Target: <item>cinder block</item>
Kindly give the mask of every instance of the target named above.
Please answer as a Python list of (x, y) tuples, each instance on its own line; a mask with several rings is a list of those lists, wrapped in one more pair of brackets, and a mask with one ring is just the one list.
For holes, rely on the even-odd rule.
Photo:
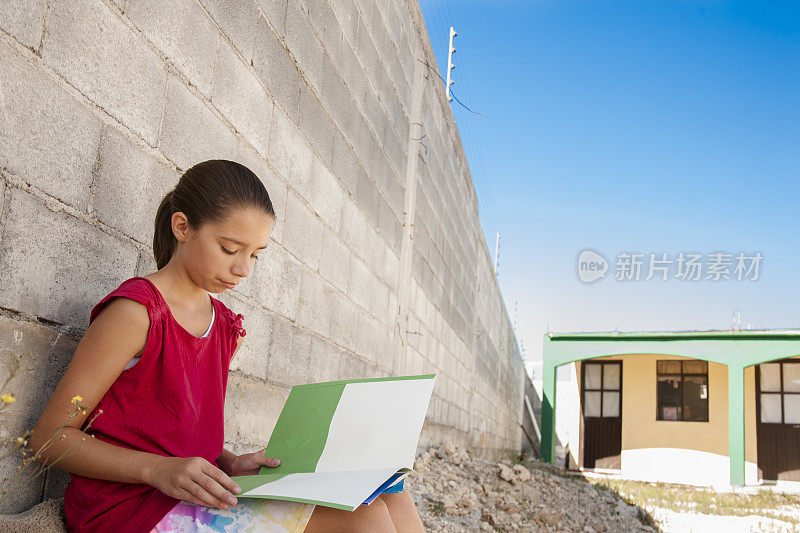
[(46, 0), (10, 0), (5, 2), (0, 10), (0, 27), (28, 47), (32, 49), (37, 49), (42, 36), (46, 6)]
[(285, 34), (287, 0), (256, 0), (256, 1), (267, 20), (274, 30), (277, 35), (282, 39)]
[(342, 380), (353, 379), (361, 379), (379, 377), (379, 370), (375, 364), (364, 360), (353, 354), (344, 353), (341, 363), (340, 371)]
[(343, 356), (342, 350), (330, 341), (319, 337), (313, 336), (311, 342), (311, 347), (308, 379), (310, 383), (314, 383), (339, 380), (341, 363)]
[(380, 280), (372, 275), (370, 283), (370, 299), (369, 312), (384, 325), (389, 326), (388, 308), (389, 288)]
[(145, 251), (140, 251), (138, 258), (138, 262), (136, 268), (135, 276), (143, 276), (157, 271), (157, 265), (152, 250)]
[(243, 443), (266, 445), (291, 388), (262, 383), (234, 373), (229, 376), (227, 387), (224, 415), (226, 440), (232, 440)]
[[(180, 177), (178, 173), (158, 161), (149, 150), (145, 151), (124, 133), (112, 127), (107, 127), (104, 131), (96, 173), (96, 182), (94, 196), (92, 203), (95, 216), (102, 221), (148, 246), (152, 246), (155, 217), (159, 205), (165, 194), (174, 188)], [(124, 210), (119, 206), (127, 206)]]
[(394, 356), (395, 352), (394, 347), (394, 323), (390, 327), (381, 327), (381, 333), (378, 342), (377, 365), (390, 373), (392, 373), (394, 366)]
[(126, 15), (148, 40), (154, 44), (198, 89), (206, 97), (210, 96), (215, 62), (220, 44), (220, 34), (216, 25), (199, 3), (193, 0), (129, 0)]
[(400, 48), (399, 42), (400, 44), (405, 38), (403, 31), (403, 25), (400, 14), (397, 7), (393, 1), (390, 1), (385, 4), (385, 9), (382, 9), (383, 15), (386, 21), (386, 27), (394, 45), (399, 50)]
[(322, 246), (319, 273), (334, 286), (344, 293), (347, 293), (347, 286), (349, 274), (350, 260), (350, 252), (336, 234), (325, 228), (323, 233)]
[(322, 73), (322, 61), (323, 49), (313, 32), (307, 18), (307, 14), (301, 8), (295, 0), (290, 0), (287, 4), (286, 31), (284, 41), (288, 50), (296, 60), (305, 78), (318, 88)]
[(323, 78), (321, 84), (321, 91), (318, 91), (319, 96), (333, 120), (340, 133), (346, 131), (347, 126), (350, 122), (353, 113), (358, 113), (358, 110), (352, 97), (340, 74), (338, 69), (327, 55), (323, 55)]
[(384, 265), (382, 271), (382, 277), (390, 287), (397, 288), (398, 284), (399, 270), (399, 259), (392, 249), (387, 247), (385, 248), (384, 261)]
[(366, 174), (359, 174), (358, 188), (356, 195), (356, 201), (366, 217), (369, 220), (376, 226), (378, 222), (378, 200), (379, 192), (373, 180)]
[(327, 286), (319, 275), (304, 268), (301, 272), (300, 294), (297, 324), (302, 326), (324, 337), (328, 337), (330, 333), (330, 324), (332, 309), (332, 290)]
[(220, 30), (227, 36), (239, 52), (248, 62), (252, 57), (254, 33), (257, 21), (260, 15), (258, 7), (253, 1), (227, 0), (200, 0), (219, 26)]
[(299, 120), (298, 124), (300, 130), (326, 164), (331, 164), (333, 148), (333, 131), (335, 127), (325, 108), (308, 85), (301, 87)]
[(3, 98), (3, 107), (0, 113), (0, 165), (13, 174), (80, 210), (85, 210), (89, 199), (92, 167), (96, 160), (102, 126), (100, 120), (40, 66), (40, 62), (24, 57), (3, 40), (0, 44), (0, 92)]
[(354, 255), (351, 256), (348, 283), (348, 289), (347, 293), (349, 297), (363, 309), (369, 310), (369, 293), (372, 275), (363, 262)]
[(87, 0), (56, 0), (50, 3), (47, 34), (41, 52), (43, 60), (77, 89), (115, 118), (133, 130), (153, 147), (156, 143), (163, 104), (166, 67), (162, 60), (148, 47), (143, 38), (134, 34), (104, 3)]
[(358, 325), (358, 329), (356, 339), (356, 353), (371, 362), (377, 365), (378, 361), (379, 350), (382, 342), (383, 327), (376, 319), (363, 312), (359, 312)]
[[(12, 379), (6, 383), (3, 393), (11, 393), (17, 401), (5, 407), (0, 425), (0, 439), (12, 441), (33, 428), (77, 347), (78, 339), (35, 322), (23, 321), (0, 316), (0, 384), (12, 375), (13, 367), (17, 367)], [(7, 513), (22, 512), (40, 501), (42, 486), (42, 478), (32, 481), (29, 475), (23, 474), (21, 483), (13, 486), (16, 490), (5, 496), (0, 512)], [(15, 453), (0, 460), (0, 479), (13, 477), (21, 463), (22, 456)]]
[(312, 148), (302, 136), (296, 126), (281, 109), (275, 107), (273, 111), (272, 131), (269, 144), (268, 159), (288, 184), (292, 187), (304, 198), (308, 200), (310, 196), (311, 169), (313, 156)]
[(334, 62), (338, 62), (341, 51), (343, 36), (343, 31), (334, 11), (329, 2), (325, 1), (315, 1), (308, 4), (309, 19), (323, 45)]
[(239, 302), (235, 302), (230, 305), (226, 303), (229, 308), (244, 315), (243, 326), (247, 333), (241, 346), (231, 362), (231, 370), (237, 369), (246, 374), (263, 380), (267, 380), (267, 363), (272, 329), (273, 319), (271, 315), (262, 309)]
[(311, 177), (311, 183), (310, 204), (318, 216), (331, 228), (337, 233), (339, 230), (344, 192), (341, 186), (335, 177), (319, 159), (315, 158), (313, 163)]
[(374, 135), (364, 119), (360, 114), (355, 114), (352, 119), (347, 131), (347, 136), (352, 146), (362, 165), (368, 166), (371, 160), (373, 154), (373, 150), (377, 142)]
[(223, 43), (220, 49), (213, 85), (212, 103), (255, 148), (263, 157), (267, 155), (273, 104), (271, 98), (264, 90), (253, 72), (241, 61), (239, 57), (227, 43)]
[[(42, 202), (24, 191), (15, 188), (11, 194), (11, 202), (0, 248), (0, 299), (5, 307), (60, 323), (85, 327), (92, 307), (108, 293), (133, 274), (138, 258), (136, 250), (105, 233), (64, 213), (49, 211)], [(92, 272), (92, 283), (86, 284), (86, 272)]]
[(376, 157), (380, 156), (380, 140), (383, 136), (383, 131), (387, 121), (386, 112), (383, 108), (377, 94), (370, 88), (368, 88), (362, 109), (364, 117), (370, 131), (371, 135), (367, 137), (368, 142), (364, 143), (364, 149), (358, 152), (367, 168), (372, 168)]
[(364, 261), (375, 271), (380, 273), (384, 259), (386, 244), (377, 233), (371, 224), (367, 224), (365, 230), (365, 245), (363, 252)]
[(334, 130), (334, 137), (332, 165), (332, 170), (341, 182), (345, 191), (352, 197), (356, 197), (359, 162), (352, 148), (345, 138), (339, 130)]
[(254, 269), (251, 274), (250, 296), (272, 311), (291, 320), (296, 320), (299, 297), (300, 274), (299, 269), (300, 265), (279, 245), (268, 245), (267, 249), (260, 253)]
[(344, 32), (345, 36), (349, 41), (351, 46), (355, 47), (359, 16), (356, 6), (353, 0), (330, 0), (333, 6)]
[(297, 121), (298, 113), (300, 88), (304, 83), (294, 60), (288, 53), (271, 28), (264, 19), (260, 17), (256, 30), (252, 63), (256, 73), (273, 96), (276, 103), (281, 106), (287, 115)]
[(210, 159), (233, 159), (237, 143), (235, 135), (206, 104), (197, 98), (176, 77), (170, 77), (168, 81), (166, 102), (159, 146), (163, 154), (175, 163), (182, 172), (200, 162)]
[(242, 163), (255, 173), (260, 179), (266, 188), (276, 214), (276, 218), (270, 238), (277, 243), (282, 243), (283, 227), (285, 223), (286, 209), (287, 186), (283, 180), (269, 167), (264, 159), (252, 149), (250, 145), (240, 139), (237, 150), (236, 161)]
[(352, 351), (355, 349), (355, 341), (357, 329), (358, 313), (358, 308), (351, 300), (344, 295), (337, 293), (332, 293), (331, 338), (334, 342), (346, 349)]
[(318, 269), (320, 259), (323, 227), (320, 221), (304, 204), (296, 195), (289, 193), (287, 201), (287, 213), (284, 231), (284, 245), (287, 250), (314, 272)]
[(347, 40), (343, 41), (339, 62), (338, 61), (337, 66), (342, 78), (352, 97), (353, 101), (363, 104), (365, 92), (369, 81), (355, 53), (354, 46), (355, 41), (348, 42)]
[(308, 382), (310, 353), (311, 347), (311, 338), (310, 334), (296, 327), (287, 321), (277, 318), (274, 323), (268, 363), (268, 379), (291, 386)]
[(356, 0), (358, 7), (363, 18), (367, 20), (372, 20), (374, 5), (374, 1), (370, 0)]
[(342, 220), (340, 232), (343, 241), (347, 243), (357, 254), (362, 255), (364, 251), (367, 219), (361, 211), (356, 203), (346, 197), (342, 204)]

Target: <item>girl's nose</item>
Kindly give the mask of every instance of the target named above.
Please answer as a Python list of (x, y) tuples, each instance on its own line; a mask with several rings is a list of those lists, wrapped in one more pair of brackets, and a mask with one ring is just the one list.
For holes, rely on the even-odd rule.
[(235, 263), (235, 264), (231, 270), (233, 274), (237, 276), (244, 277), (248, 276), (250, 272), (250, 267), (248, 263), (239, 261)]

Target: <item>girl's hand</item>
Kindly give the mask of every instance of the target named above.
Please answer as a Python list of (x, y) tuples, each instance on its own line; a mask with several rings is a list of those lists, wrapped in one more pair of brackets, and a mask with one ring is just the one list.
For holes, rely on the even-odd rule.
[(174, 457), (163, 457), (154, 464), (147, 483), (169, 496), (201, 505), (226, 509), (230, 505), (236, 505), (237, 501), (229, 492), (237, 493), (241, 490), (228, 475), (203, 458), (199, 457), (186, 458)]
[(280, 464), (280, 459), (265, 457), (265, 447), (262, 451), (233, 456), (224, 469), (229, 476), (250, 475), (255, 475), (259, 473), (261, 467), (265, 466), (273, 468)]

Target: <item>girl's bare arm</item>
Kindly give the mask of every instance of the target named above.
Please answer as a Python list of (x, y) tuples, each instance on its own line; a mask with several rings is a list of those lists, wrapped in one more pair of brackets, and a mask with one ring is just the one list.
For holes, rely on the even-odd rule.
[[(36, 424), (29, 440), (31, 448), (36, 452), (52, 436), (53, 442), (41, 453), (41, 461), (46, 464), (56, 461), (59, 468), (82, 476), (123, 482), (146, 483), (149, 470), (161, 456), (127, 449), (94, 439), (80, 431), (87, 419), (88, 415), (107, 391), (133, 356), (143, 351), (149, 330), (149, 317), (146, 308), (138, 302), (120, 297), (111, 300), (88, 328), (62, 378)], [(86, 407), (86, 414), (79, 413), (60, 431), (54, 435), (55, 431), (68, 420), (69, 414), (75, 406), (71, 403), (74, 396), (82, 396), (80, 404)]]
[[(28, 441), (32, 449), (37, 452), (52, 435), (54, 440), (42, 451), (40, 461), (48, 464), (57, 460), (58, 468), (82, 476), (121, 482), (149, 484), (172, 496), (204, 505), (223, 507), (231, 501), (225, 489), (235, 491), (235, 483), (223, 472), (202, 458), (175, 458), (124, 448), (92, 438), (81, 431), (87, 417), (133, 357), (143, 351), (150, 326), (147, 310), (143, 305), (127, 298), (119, 297), (111, 300), (88, 328), (61, 380), (40, 417)], [(86, 414), (80, 413), (53, 436), (54, 432), (67, 421), (74, 406), (71, 402), (74, 396), (82, 396), (80, 404), (86, 407)]]

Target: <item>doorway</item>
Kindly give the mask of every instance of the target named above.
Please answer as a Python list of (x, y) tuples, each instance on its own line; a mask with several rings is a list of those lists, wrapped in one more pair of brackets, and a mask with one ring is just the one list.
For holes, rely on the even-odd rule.
[(589, 469), (610, 469), (619, 470), (621, 466), (621, 419), (622, 361), (592, 361), (581, 364), (581, 399), (584, 434), (583, 451), (583, 467)]

